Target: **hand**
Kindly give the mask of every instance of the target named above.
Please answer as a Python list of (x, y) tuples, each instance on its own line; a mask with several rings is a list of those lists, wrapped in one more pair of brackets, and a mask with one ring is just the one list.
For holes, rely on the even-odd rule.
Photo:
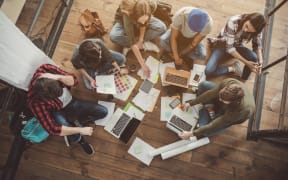
[(176, 60), (175, 58), (175, 63), (176, 69), (181, 69), (181, 68), (183, 64), (183, 59), (181, 58), (177, 58)]
[(258, 73), (259, 69), (258, 63), (253, 63), (255, 62), (248, 61), (246, 65), (247, 65), (250, 70), (255, 73)]
[(189, 139), (192, 135), (193, 137), (193, 132), (183, 131), (183, 132), (179, 134), (179, 137), (182, 139)]
[(188, 103), (184, 103), (186, 104), (181, 104), (180, 108), (181, 108), (182, 111), (187, 111), (190, 106), (190, 104)]
[(150, 76), (151, 71), (147, 65), (145, 63), (142, 67), (143, 74), (147, 77), (145, 78), (149, 78)]
[(95, 80), (91, 80), (90, 83), (91, 87), (94, 89), (98, 88), (97, 87), (96, 82)]
[(80, 131), (81, 136), (82, 135), (86, 135), (91, 136), (93, 132), (93, 128), (91, 127), (82, 127)]
[(120, 74), (123, 75), (127, 75), (129, 71), (127, 70), (129, 69), (123, 67), (121, 68), (120, 69)]

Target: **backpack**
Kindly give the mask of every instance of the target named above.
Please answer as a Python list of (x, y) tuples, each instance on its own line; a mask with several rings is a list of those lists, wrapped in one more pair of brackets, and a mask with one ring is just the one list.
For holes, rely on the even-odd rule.
[(167, 27), (169, 27), (172, 22), (172, 18), (173, 14), (171, 13), (172, 11), (172, 5), (161, 1), (158, 1), (156, 10), (155, 11), (153, 14), (154, 16), (164, 22)]
[(102, 21), (101, 21), (97, 12), (91, 12), (90, 10), (86, 9), (85, 11), (81, 13), (79, 20), (81, 27), (82, 31), (84, 32), (86, 37), (91, 37), (102, 38), (102, 36), (106, 34), (108, 30), (104, 27)]

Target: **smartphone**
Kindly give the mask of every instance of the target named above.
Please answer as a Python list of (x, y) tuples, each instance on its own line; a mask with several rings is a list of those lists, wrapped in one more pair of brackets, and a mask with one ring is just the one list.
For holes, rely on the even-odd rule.
[(200, 75), (199, 74), (195, 74), (194, 78), (193, 79), (194, 81), (199, 82), (200, 80)]
[(175, 108), (181, 103), (179, 99), (177, 98), (173, 99), (169, 104), (169, 105), (173, 110)]

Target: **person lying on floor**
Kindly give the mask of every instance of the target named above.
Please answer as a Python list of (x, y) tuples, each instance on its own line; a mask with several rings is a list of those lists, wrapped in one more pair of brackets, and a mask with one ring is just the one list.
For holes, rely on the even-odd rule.
[[(27, 100), (29, 108), (35, 117), (49, 134), (59, 136), (63, 136), (68, 147), (72, 142), (78, 142), (88, 155), (92, 155), (94, 152), (93, 146), (85, 141), (83, 135), (91, 136), (93, 132), (93, 128), (88, 126), (88, 124), (93, 123), (95, 120), (103, 118), (107, 115), (107, 108), (95, 102), (84, 101), (74, 98), (71, 94), (69, 90), (78, 83), (76, 77), (72, 74), (68, 73), (53, 65), (49, 64), (44, 64), (37, 69), (30, 83), (27, 96)], [(83, 127), (77, 127), (67, 119), (68, 115), (76, 118)]]
[(125, 56), (118, 52), (111, 50), (107, 48), (102, 40), (98, 39), (88, 39), (81, 42), (80, 45), (75, 47), (73, 55), (71, 61), (75, 69), (79, 71), (83, 77), (84, 82), (87, 89), (95, 89), (97, 83), (95, 79), (96, 74), (102, 75), (112, 73), (113, 68), (121, 72), (119, 74), (128, 74), (128, 70), (125, 66), (126, 59)]
[[(192, 136), (200, 137), (205, 136), (209, 136), (217, 134), (221, 132), (230, 126), (242, 123), (253, 115), (255, 110), (255, 102), (253, 96), (245, 85), (241, 82), (233, 78), (224, 79), (220, 84), (216, 84), (208, 81), (204, 81), (199, 84), (198, 94), (196, 99), (188, 101), (184, 104), (182, 104), (182, 110), (187, 110), (191, 106), (198, 104), (203, 104), (203, 108), (199, 112), (199, 128), (194, 130), (191, 132), (186, 131), (179, 135), (181, 139), (186, 139)], [(215, 113), (214, 115), (213, 110)]]

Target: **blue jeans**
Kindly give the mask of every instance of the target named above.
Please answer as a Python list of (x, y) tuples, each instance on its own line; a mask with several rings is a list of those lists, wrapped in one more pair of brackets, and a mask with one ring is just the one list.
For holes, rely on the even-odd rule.
[[(119, 66), (120, 66), (124, 65), (126, 61), (126, 57), (122, 54), (118, 52), (111, 50), (109, 50), (112, 56), (116, 61)], [(103, 67), (100, 68), (98, 74), (104, 75), (109, 73), (107, 72), (113, 68), (113, 65), (110, 63), (106, 63)], [(83, 78), (82, 76), (86, 88), (88, 89), (92, 89), (90, 82), (87, 78), (83, 76)], [(85, 69), (86, 72), (94, 79), (95, 79), (95, 73), (94, 71), (89, 69)], [(97, 40), (93, 40), (103, 44), (104, 44), (102, 40), (98, 39)]]
[[(151, 17), (151, 18), (146, 29), (146, 31), (144, 37), (144, 41), (149, 41), (158, 37), (166, 31), (166, 26), (162, 21), (157, 18), (153, 17)], [(129, 43), (128, 37), (125, 31), (122, 23), (118, 22), (116, 22), (112, 28), (110, 34), (110, 40), (114, 43), (119, 45), (122, 47), (130, 47), (133, 45)]]
[[(215, 119), (211, 119), (211, 118), (208, 111), (204, 106), (199, 112), (199, 122), (198, 122), (200, 127), (208, 124), (214, 120)], [(198, 94), (196, 95), (200, 95), (211, 89), (215, 88), (217, 85), (215, 83), (207, 81), (204, 81), (200, 83), (198, 87)], [(225, 128), (221, 129), (219, 129), (215, 131), (210, 132), (205, 134), (204, 135), (208, 137), (209, 136), (215, 135), (225, 130)], [(218, 111), (215, 112), (215, 117), (218, 117), (224, 114), (224, 112)], [(218, 101), (218, 99), (216, 99), (210, 102), (205, 102), (208, 104), (215, 104), (215, 101)]]
[[(67, 116), (72, 117), (72, 116), (76, 118), (79, 122), (80, 124), (84, 125), (90, 123), (94, 123), (95, 120), (103, 118), (107, 115), (108, 112), (106, 107), (94, 102), (84, 101), (82, 100), (72, 99), (72, 101), (64, 108), (59, 111), (53, 112), (53, 116), (58, 124), (65, 125), (63, 126), (73, 127), (74, 125), (67, 120)], [(67, 136), (69, 140), (69, 142), (77, 142), (81, 139), (81, 135), (79, 134), (73, 134), (75, 135), (71, 135)]]
[[(193, 60), (204, 60), (206, 56), (206, 49), (204, 44), (202, 40), (195, 48), (185, 55), (185, 57), (186, 57)], [(171, 30), (172, 29), (168, 29), (160, 38), (159, 44), (161, 48), (168, 52), (172, 52), (170, 44)], [(193, 38), (186, 38), (180, 33), (178, 37), (177, 36), (177, 41), (178, 51), (180, 52), (185, 48), (186, 48), (188, 44), (192, 42)]]
[[(232, 56), (228, 53), (225, 51), (227, 50), (221, 47), (219, 48), (215, 48), (212, 53), (207, 63), (205, 71), (206, 76), (210, 77), (223, 75), (228, 73), (228, 67), (226, 66), (219, 67), (219, 63), (223, 60), (232, 58)], [(256, 54), (256, 53), (245, 47), (236, 47), (236, 51), (243, 57), (249, 61), (258, 62), (258, 58)], [(251, 71), (245, 64), (241, 78), (246, 81), (249, 77), (251, 73)]]

